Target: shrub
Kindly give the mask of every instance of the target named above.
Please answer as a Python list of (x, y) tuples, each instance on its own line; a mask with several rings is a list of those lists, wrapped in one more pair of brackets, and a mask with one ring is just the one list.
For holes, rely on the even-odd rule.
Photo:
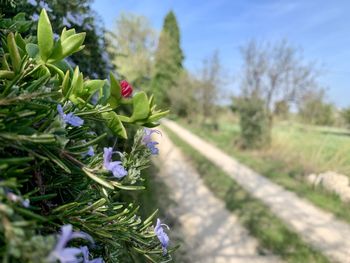
[(341, 112), (341, 114), (343, 119), (348, 127), (350, 127), (350, 107), (345, 109)]
[(151, 98), (141, 91), (131, 96), (132, 88), (128, 83), (122, 82), (122, 87), (112, 73), (109, 80), (85, 79), (78, 67), (73, 70), (65, 59), (70, 55), (83, 49), (84, 33), (76, 33), (74, 29), (68, 30), (64, 28), (58, 40), (54, 40), (51, 24), (44, 9), (38, 21), (37, 42), (33, 36), (22, 37), (18, 31), (25, 32), (28, 24), (21, 13), (12, 19), (0, 19), (2, 44), (0, 51), (0, 214), (0, 257), (5, 262), (90, 262), (89, 257), (101, 262), (102, 258), (107, 262), (134, 262), (135, 255), (140, 254), (152, 262), (170, 259), (171, 249), (166, 253), (167, 237), (158, 221), (157, 228), (153, 228), (155, 213), (143, 221), (137, 214), (138, 205), (120, 202), (123, 192), (143, 189), (141, 170), (148, 166), (150, 154), (158, 152), (150, 136), (153, 131), (140, 129), (134, 134), (133, 129), (140, 126), (153, 127), (166, 112), (158, 111)]
[(238, 110), (240, 116), (241, 142), (242, 146), (246, 148), (259, 148), (269, 144), (270, 142), (270, 124), (269, 115), (265, 112), (264, 103), (261, 99), (255, 98), (241, 98), (235, 100), (237, 104), (235, 108)]

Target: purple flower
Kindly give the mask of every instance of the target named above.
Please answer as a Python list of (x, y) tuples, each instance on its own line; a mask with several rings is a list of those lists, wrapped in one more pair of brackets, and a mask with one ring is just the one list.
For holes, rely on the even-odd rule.
[(113, 152), (113, 148), (111, 147), (104, 147), (104, 152), (103, 156), (104, 160), (104, 168), (112, 172), (114, 177), (118, 178), (118, 179), (122, 178), (127, 175), (127, 172), (123, 166), (121, 161), (111, 161)]
[(144, 130), (144, 135), (142, 139), (143, 144), (150, 150), (152, 155), (156, 155), (159, 153), (159, 149), (155, 146), (160, 143), (153, 141), (152, 140), (152, 134), (155, 133), (162, 135), (160, 134), (162, 133), (158, 130), (153, 130), (146, 128)]
[(61, 227), (61, 233), (58, 239), (58, 241), (54, 249), (50, 254), (48, 258), (49, 263), (50, 262), (57, 262), (58, 259), (60, 263), (76, 263), (80, 262), (80, 260), (78, 256), (82, 253), (81, 249), (77, 248), (71, 247), (66, 248), (67, 243), (72, 239), (77, 238), (82, 238), (94, 243), (94, 242), (91, 236), (86, 233), (82, 232), (73, 232), (72, 229), (72, 225), (68, 224)]
[[(94, 150), (95, 149), (91, 146), (89, 146), (88, 149), (88, 151), (82, 154), (82, 157), (90, 156), (91, 157), (95, 155)], [(86, 142), (86, 140), (82, 140), (81, 142), (85, 144)]]
[(94, 150), (92, 146), (90, 146), (89, 145), (88, 150), (86, 154), (91, 157), (95, 155)]
[(26, 199), (21, 202), (23, 206), (23, 207), (28, 208), (30, 205), (30, 200), (28, 199)]
[(103, 263), (103, 262), (102, 258), (98, 258), (90, 260), (89, 259), (89, 251), (87, 247), (85, 246), (83, 247), (80, 248), (80, 249), (83, 256), (83, 262), (81, 263)]
[(169, 230), (169, 227), (165, 224), (161, 224), (161, 222), (159, 218), (157, 219), (157, 223), (154, 229), (154, 231), (158, 238), (161, 244), (163, 252), (163, 254), (164, 256), (167, 252), (167, 248), (169, 244), (169, 239), (168, 235), (164, 232), (163, 226), (167, 227)]
[(75, 127), (78, 127), (83, 125), (84, 122), (85, 121), (77, 116), (76, 116), (72, 113), (65, 114), (61, 105), (59, 103), (57, 106), (57, 110), (61, 118), (64, 122), (69, 124)]

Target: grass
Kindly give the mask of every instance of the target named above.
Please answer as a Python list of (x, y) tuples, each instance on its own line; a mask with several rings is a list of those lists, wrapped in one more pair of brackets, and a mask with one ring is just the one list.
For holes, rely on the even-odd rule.
[[(316, 171), (309, 167), (305, 167), (304, 162), (315, 162), (315, 158), (317, 151), (320, 159), (326, 158), (325, 152), (329, 151), (333, 151), (333, 155), (340, 151), (344, 151), (350, 141), (350, 137), (344, 135), (334, 134), (324, 134), (317, 130), (308, 129), (306, 133), (296, 127), (284, 125), (277, 126), (274, 130), (274, 134), (282, 144), (277, 148), (275, 139), (272, 148), (261, 151), (255, 151), (241, 150), (236, 147), (234, 143), (239, 138), (239, 129), (238, 125), (225, 122), (221, 123), (218, 131), (199, 127), (180, 122), (185, 126), (201, 137), (214, 144), (244, 164), (287, 189), (310, 201), (317, 206), (332, 213), (337, 217), (345, 221), (350, 223), (350, 204), (342, 202), (338, 196), (325, 190), (321, 187), (316, 188), (305, 182), (304, 175)], [(292, 156), (298, 154), (303, 162)], [(318, 145), (322, 145), (322, 151), (317, 149)], [(350, 154), (344, 154), (346, 158), (350, 158)]]
[(288, 228), (282, 221), (272, 214), (266, 206), (258, 200), (252, 197), (237, 184), (227, 175), (192, 148), (184, 142), (172, 132), (168, 129), (164, 128), (166, 132), (174, 143), (191, 159), (194, 166), (199, 172), (203, 180), (209, 189), (220, 199), (225, 203), (228, 210), (236, 214), (244, 226), (249, 230), (250, 234), (256, 237), (259, 241), (261, 255), (270, 251), (279, 256), (287, 262), (293, 263), (308, 262), (313, 262), (318, 263), (329, 262), (327, 258), (304, 243), (299, 236)]
[(271, 155), (274, 156), (273, 152), (278, 154), (282, 160), (291, 160), (300, 163), (306, 171), (319, 172), (330, 170), (345, 174), (350, 176), (350, 134), (345, 130), (341, 130), (332, 128), (320, 127), (315, 127), (290, 123), (280, 123), (273, 129), (273, 139)]

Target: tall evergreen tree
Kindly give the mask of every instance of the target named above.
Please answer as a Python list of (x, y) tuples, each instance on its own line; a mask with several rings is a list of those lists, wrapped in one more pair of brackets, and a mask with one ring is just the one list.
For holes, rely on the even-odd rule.
[(183, 68), (183, 62), (184, 56), (182, 50), (180, 46), (180, 33), (176, 18), (174, 12), (170, 11), (165, 17), (162, 31), (160, 35), (158, 46), (156, 53), (155, 62), (155, 71), (153, 79), (152, 84), (153, 91), (159, 104), (168, 106), (170, 103), (168, 92), (169, 88), (176, 86), (177, 81)]

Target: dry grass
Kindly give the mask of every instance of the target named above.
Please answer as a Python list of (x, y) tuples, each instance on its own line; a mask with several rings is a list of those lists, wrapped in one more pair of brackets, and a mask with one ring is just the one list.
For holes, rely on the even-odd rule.
[(293, 165), (298, 164), (304, 168), (305, 173), (309, 173), (314, 172), (318, 173), (330, 170), (345, 174), (350, 176), (350, 135), (343, 133), (338, 133), (331, 130), (303, 129), (296, 125), (285, 125), (281, 124), (275, 126), (273, 133), (273, 141), (271, 147), (263, 152), (264, 154), (278, 160), (282, 161), (288, 165)]

